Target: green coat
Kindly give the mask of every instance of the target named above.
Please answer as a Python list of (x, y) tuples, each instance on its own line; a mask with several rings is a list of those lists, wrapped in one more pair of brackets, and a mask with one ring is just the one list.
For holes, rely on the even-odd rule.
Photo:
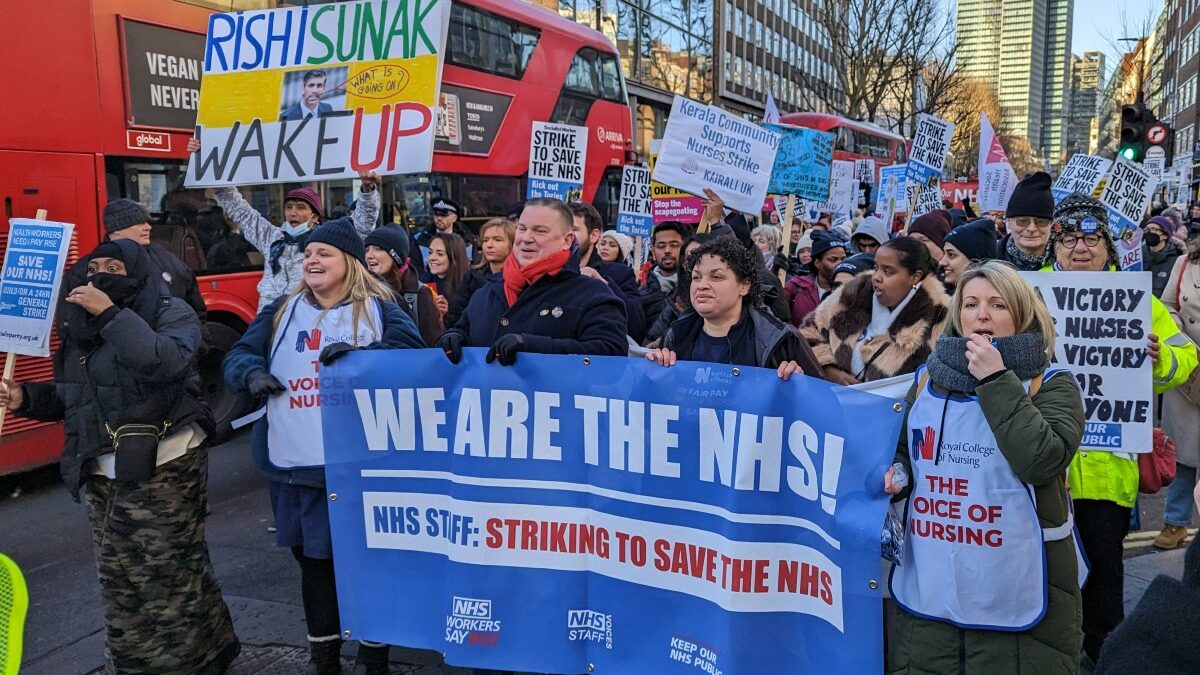
[[(1049, 606), (1042, 621), (1025, 633), (960, 629), (948, 623), (918, 618), (897, 607), (889, 629), (886, 673), (912, 675), (945, 675), (957, 673), (992, 675), (1059, 673), (1077, 673), (1082, 640), (1082, 609), (1074, 546), (1070, 538), (1046, 543)], [(1002, 453), (1020, 480), (1034, 486), (1040, 524), (1046, 529), (1064, 524), (1069, 512), (1063, 477), (1080, 443), (1085, 425), (1081, 395), (1073, 378), (1065, 372), (1046, 381), (1031, 401), (1015, 374), (1009, 371), (976, 389), (977, 398)], [(895, 459), (911, 470), (906, 416)], [(910, 407), (915, 397), (915, 385), (906, 398)]]

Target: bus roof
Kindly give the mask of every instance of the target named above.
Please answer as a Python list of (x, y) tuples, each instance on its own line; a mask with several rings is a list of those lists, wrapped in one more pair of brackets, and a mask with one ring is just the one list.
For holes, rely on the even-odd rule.
[(831, 114), (811, 112), (799, 112), (781, 115), (781, 122), (801, 126), (808, 126), (822, 123), (851, 128), (860, 131), (867, 132), (903, 142), (905, 137), (872, 123), (854, 120)]
[(540, 28), (567, 35), (587, 45), (614, 54), (618, 53), (615, 45), (601, 32), (561, 16), (548, 8), (521, 0), (454, 0), (502, 15), (510, 17)]

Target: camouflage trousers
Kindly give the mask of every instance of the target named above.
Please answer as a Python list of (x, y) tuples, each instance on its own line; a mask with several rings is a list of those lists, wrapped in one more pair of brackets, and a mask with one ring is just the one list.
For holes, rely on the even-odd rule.
[(206, 490), (208, 469), (208, 451), (203, 445), (158, 468), (154, 477), (146, 482), (117, 482), (98, 475), (86, 478), (86, 497), (106, 619), (106, 672), (120, 674), (192, 674), (202, 672), (222, 650), (236, 642), (229, 610), (223, 600), (205, 541)]

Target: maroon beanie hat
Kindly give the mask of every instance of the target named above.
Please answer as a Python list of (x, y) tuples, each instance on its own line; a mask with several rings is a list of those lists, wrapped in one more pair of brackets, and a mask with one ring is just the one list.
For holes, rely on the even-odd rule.
[(317, 192), (310, 187), (307, 186), (294, 189), (286, 193), (283, 201), (294, 200), (303, 201), (311, 207), (319, 217), (323, 217), (323, 208), (322, 201)]
[(939, 248), (943, 247), (945, 238), (952, 228), (952, 218), (946, 210), (938, 209), (922, 215), (914, 220), (908, 229), (908, 234), (920, 233), (927, 237), (936, 244)]

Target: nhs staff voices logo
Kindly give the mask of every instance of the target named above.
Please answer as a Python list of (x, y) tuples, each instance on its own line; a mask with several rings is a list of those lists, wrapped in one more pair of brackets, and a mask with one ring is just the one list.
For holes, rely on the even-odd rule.
[(493, 619), (491, 600), (454, 596), (452, 600), (452, 612), (446, 619), (445, 641), (457, 644), (469, 644), (490, 647), (498, 645), (500, 637), (501, 621)]
[(604, 644), (606, 649), (611, 650), (613, 646), (612, 637), (612, 615), (586, 609), (567, 610), (568, 639), (572, 641), (590, 641)]

